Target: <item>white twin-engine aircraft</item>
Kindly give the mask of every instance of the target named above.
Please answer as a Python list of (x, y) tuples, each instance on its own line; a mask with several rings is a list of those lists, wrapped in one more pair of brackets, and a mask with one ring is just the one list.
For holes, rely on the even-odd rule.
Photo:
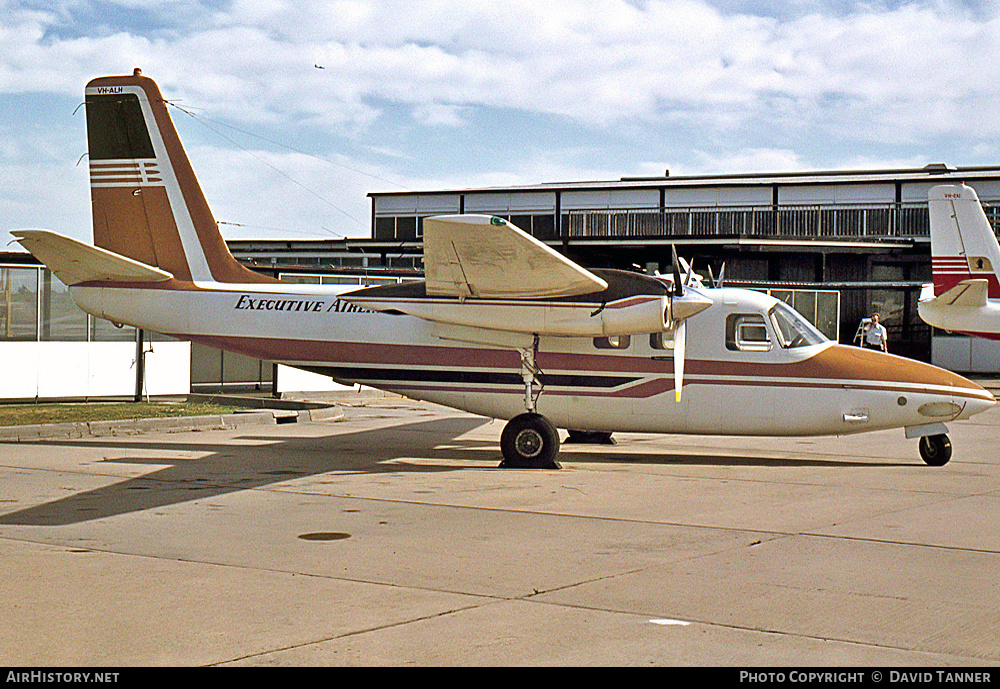
[(234, 260), (222, 239), (155, 83), (137, 73), (131, 76), (98, 78), (87, 85), (86, 97), (95, 247), (46, 231), (16, 231), (21, 243), (67, 284), (79, 307), (96, 316), (154, 331), (495, 418), (510, 419), (500, 437), (504, 467), (558, 467), (559, 428), (606, 437), (613, 431), (746, 435), (837, 435), (903, 427), (908, 438), (920, 438), (920, 454), (928, 464), (943, 465), (952, 455), (945, 422), (966, 419), (995, 405), (994, 397), (980, 386), (940, 368), (878, 352), (834, 344), (783, 302), (754, 291), (706, 286), (690, 270), (659, 278), (621, 271), (583, 269), (500, 218), (464, 215), (424, 220), (425, 280), (349, 291), (343, 287), (289, 284), (254, 273)]
[(1000, 246), (975, 191), (964, 184), (935, 186), (929, 192), (929, 198), (933, 283), (924, 286), (918, 305), (919, 316), (928, 324), (945, 330), (992, 339), (1000, 340), (1000, 283), (997, 271), (1000, 267)]

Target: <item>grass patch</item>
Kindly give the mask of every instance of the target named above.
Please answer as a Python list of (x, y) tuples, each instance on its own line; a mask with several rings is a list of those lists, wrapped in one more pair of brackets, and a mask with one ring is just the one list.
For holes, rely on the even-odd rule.
[(233, 413), (238, 407), (204, 403), (179, 403), (157, 402), (122, 403), (93, 403), (38, 404), (22, 405), (0, 405), (0, 427), (38, 424), (82, 422), (213, 415)]

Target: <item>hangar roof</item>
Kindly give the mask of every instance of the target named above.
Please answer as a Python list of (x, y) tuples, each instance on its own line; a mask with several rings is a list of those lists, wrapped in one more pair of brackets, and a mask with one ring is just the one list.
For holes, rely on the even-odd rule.
[(509, 192), (566, 191), (597, 189), (625, 189), (697, 186), (734, 186), (821, 185), (915, 182), (946, 183), (950, 181), (1000, 180), (1000, 166), (979, 166), (957, 167), (941, 163), (933, 163), (920, 168), (907, 168), (875, 170), (809, 171), (679, 176), (670, 176), (668, 171), (664, 176), (646, 177), (623, 177), (617, 180), (571, 181), (497, 187), (482, 187), (409, 191), (369, 192), (368, 197), (374, 197), (491, 192), (502, 191)]

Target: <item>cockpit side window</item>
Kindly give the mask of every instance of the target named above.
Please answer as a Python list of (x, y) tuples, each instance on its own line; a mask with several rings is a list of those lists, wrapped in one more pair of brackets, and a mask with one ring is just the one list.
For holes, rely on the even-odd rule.
[(819, 344), (828, 340), (825, 336), (802, 316), (782, 302), (779, 302), (767, 312), (777, 335), (780, 345), (784, 348), (793, 348)]
[(736, 351), (769, 351), (772, 346), (770, 336), (763, 316), (759, 314), (731, 314), (727, 317), (726, 326), (726, 345), (728, 349)]

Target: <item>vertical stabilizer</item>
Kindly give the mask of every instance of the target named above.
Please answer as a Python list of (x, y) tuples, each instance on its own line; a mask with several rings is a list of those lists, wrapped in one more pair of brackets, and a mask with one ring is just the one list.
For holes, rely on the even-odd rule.
[(987, 279), (989, 298), (1000, 298), (1000, 285), (996, 272), (1000, 265), (1000, 246), (976, 194), (972, 188), (963, 184), (934, 186), (929, 192), (929, 199), (932, 265), (935, 297), (943, 294), (964, 280), (977, 279)]
[(169, 272), (181, 280), (239, 283), (273, 281), (240, 265), (228, 250), (192, 169), (156, 83), (136, 71), (132, 76), (104, 77), (92, 80), (86, 87), (86, 106), (94, 239), (97, 246)]

